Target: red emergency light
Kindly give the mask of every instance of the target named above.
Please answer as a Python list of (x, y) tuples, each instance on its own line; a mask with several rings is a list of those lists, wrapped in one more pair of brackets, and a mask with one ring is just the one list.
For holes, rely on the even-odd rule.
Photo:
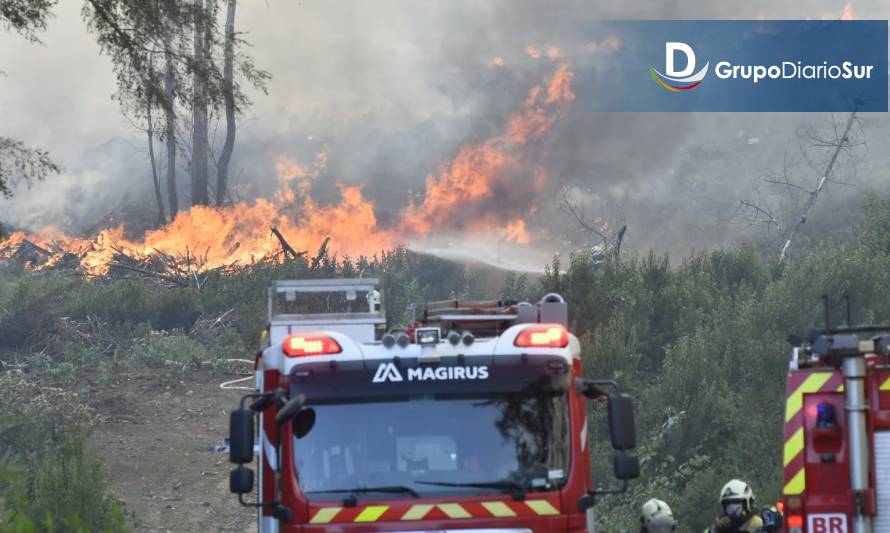
[(304, 333), (292, 334), (285, 339), (282, 345), (282, 350), (285, 355), (289, 357), (296, 357), (337, 354), (342, 351), (341, 346), (333, 338), (326, 334), (325, 333)]
[(565, 328), (560, 325), (553, 325), (542, 324), (538, 325), (532, 325), (525, 328), (518, 334), (514, 342), (514, 346), (519, 347), (550, 348), (564, 348), (568, 343), (568, 334)]

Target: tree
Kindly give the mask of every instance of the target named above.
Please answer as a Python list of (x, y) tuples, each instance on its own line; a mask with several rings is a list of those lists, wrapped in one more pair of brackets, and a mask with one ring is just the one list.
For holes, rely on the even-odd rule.
[[(117, 98), (123, 112), (136, 128), (146, 134), (152, 179), (158, 211), (158, 225), (166, 222), (161, 179), (161, 171), (154, 147), (155, 138), (166, 141), (167, 156), (166, 161), (167, 195), (171, 218), (178, 212), (178, 201), (176, 189), (175, 94), (176, 79), (183, 76), (182, 66), (179, 73), (173, 57), (178, 54), (171, 28), (186, 23), (189, 14), (181, 9), (175, 0), (136, 1), (132, 0), (86, 0), (83, 13), (89, 29), (95, 33), (102, 51), (111, 56), (118, 82)], [(162, 110), (166, 119), (163, 129), (155, 128), (154, 110)], [(163, 57), (163, 68), (158, 65)]]
[(176, 128), (175, 99), (176, 79), (173, 52), (173, 30), (170, 16), (165, 14), (163, 22), (163, 45), (165, 66), (164, 71), (164, 95), (163, 104), (165, 119), (164, 139), (166, 144), (167, 156), (167, 182), (168, 204), (171, 220), (175, 218), (178, 212), (178, 197), (176, 181)]
[(27, 183), (37, 180), (43, 180), (48, 174), (60, 172), (60, 167), (53, 163), (46, 151), (28, 147), (20, 141), (5, 137), (0, 137), (0, 195), (9, 199), (13, 193), (12, 187), (21, 180)]
[[(226, 15), (222, 38), (223, 66), (221, 73), (214, 61), (213, 48), (221, 44), (214, 29), (218, 8), (217, 0), (195, 0), (196, 10), (201, 12), (195, 15), (194, 51), (192, 74), (193, 97), (192, 102), (192, 155), (191, 160), (193, 203), (210, 204), (211, 192), (217, 206), (223, 206), (228, 200), (228, 173), (235, 142), (237, 113), (251, 102), (240, 88), (239, 77), (265, 93), (269, 73), (256, 68), (251, 57), (237, 53), (238, 47), (245, 42), (238, 38), (235, 28), (237, 0), (226, 0)], [(208, 134), (210, 120), (221, 108), (226, 120), (226, 131), (223, 145), (216, 165), (217, 177), (213, 191), (209, 182), (209, 161), (213, 151)], [(198, 26), (204, 26), (200, 32)]]
[(40, 43), (37, 33), (46, 29), (48, 20), (51, 15), (51, 9), (59, 0), (4, 0), (0, 5), (0, 28), (17, 32), (30, 41)]
[[(236, 53), (240, 42), (235, 32), (235, 0), (228, 0), (223, 49), (224, 64), (221, 72), (214, 60), (214, 51), (221, 43), (216, 26), (217, 0), (195, 0), (188, 2), (173, 0), (85, 0), (84, 16), (104, 52), (111, 56), (118, 79), (118, 94), (123, 113), (136, 123), (140, 131), (153, 130), (148, 145), (153, 145), (155, 138), (164, 141), (166, 152), (165, 173), (152, 157), (152, 177), (160, 213), (163, 209), (160, 193), (161, 175), (166, 174), (167, 201), (170, 217), (174, 218), (179, 210), (176, 168), (177, 159), (183, 152), (189, 162), (192, 205), (210, 205), (212, 197), (220, 206), (227, 198), (229, 164), (234, 146), (235, 118), (240, 109), (250, 103), (237, 83), (240, 78), (263, 90), (269, 74), (255, 68), (251, 58)], [(211, 151), (210, 125), (216, 111), (223, 108), (227, 120), (226, 137), (219, 161), (215, 191), (210, 187), (209, 172)], [(164, 113), (164, 127), (147, 127), (153, 109)]]
[[(60, 172), (60, 167), (53, 162), (46, 151), (36, 148), (32, 148), (17, 140), (0, 136), (0, 197), (9, 198), (13, 195), (13, 187), (22, 181), (29, 185), (34, 181), (42, 180), (50, 174)], [(37, 33), (45, 30), (51, 11), (57, 0), (3, 0), (0, 4), (0, 28), (7, 31), (14, 31), (22, 35), (31, 42), (40, 43)]]
[(200, 14), (195, 19), (193, 29), (193, 46), (192, 115), (193, 127), (192, 131), (191, 184), (191, 205), (209, 205), (208, 178), (208, 158), (209, 150), (208, 127), (208, 87), (213, 68), (212, 55), (209, 49), (211, 45), (211, 16), (209, 8), (216, 0), (195, 0), (196, 14)]
[(764, 227), (768, 235), (769, 247), (777, 249), (780, 263), (786, 259), (791, 247), (803, 230), (817, 201), (830, 184), (848, 186), (853, 184), (840, 181), (834, 175), (840, 162), (839, 158), (843, 155), (851, 162), (855, 163), (857, 157), (853, 150), (866, 144), (863, 139), (854, 139), (852, 128), (857, 122), (855, 109), (842, 122), (833, 117), (832, 123), (822, 131), (812, 127), (798, 133), (797, 143), (801, 159), (806, 162), (813, 173), (809, 176), (794, 176), (793, 168), (800, 162), (786, 154), (781, 175), (770, 171), (763, 176), (762, 183), (770, 189), (766, 193), (759, 187), (754, 188), (753, 196), (740, 201), (736, 217), (743, 222)]
[[(147, 96), (145, 116), (146, 116), (146, 131), (148, 146), (148, 152), (150, 163), (156, 202), (158, 209), (158, 214), (157, 225), (160, 226), (166, 223), (166, 217), (161, 188), (160, 177), (154, 149), (154, 140), (156, 136), (154, 125), (152, 109), (155, 104), (150, 93)], [(150, 52), (149, 67), (149, 74), (154, 74), (154, 63), (153, 52)]]
[[(580, 229), (588, 234), (585, 238), (585, 246), (589, 247), (592, 255), (597, 256), (613, 255), (618, 258), (627, 228), (627, 224), (623, 224), (615, 231), (610, 229), (611, 224), (602, 217), (598, 217), (592, 221), (587, 220), (583, 204), (577, 197), (577, 192), (571, 185), (565, 185), (560, 189), (561, 199), (560, 207), (572, 217)], [(624, 217), (615, 217), (620, 220)]]
[(234, 146), (236, 130), (235, 114), (234, 61), (235, 35), (234, 25), (237, 0), (227, 0), (227, 13), (225, 25), (223, 77), (223, 96), (225, 108), (226, 128), (226, 136), (217, 167), (216, 205), (221, 206), (225, 203), (227, 195), (228, 170)]

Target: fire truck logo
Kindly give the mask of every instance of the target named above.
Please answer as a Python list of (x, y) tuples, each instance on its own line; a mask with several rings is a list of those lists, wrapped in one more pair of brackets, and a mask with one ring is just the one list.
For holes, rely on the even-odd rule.
[(390, 382), (402, 382), (403, 378), (396, 366), (392, 363), (381, 363), (378, 367), (372, 381), (373, 383)]
[[(422, 368), (411, 368), (407, 370), (407, 381), (437, 381), (460, 380), (485, 380), (489, 378), (489, 368), (485, 366), (469, 366), (465, 367), (455, 366), (456, 367)], [(372, 380), (373, 383), (394, 382), (406, 381), (403, 375), (393, 363), (381, 363), (378, 367)]]

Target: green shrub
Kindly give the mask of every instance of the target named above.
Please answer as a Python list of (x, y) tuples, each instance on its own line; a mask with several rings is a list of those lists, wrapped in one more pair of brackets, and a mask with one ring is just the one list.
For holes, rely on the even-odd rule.
[(135, 359), (151, 367), (163, 367), (168, 362), (187, 364), (195, 364), (210, 359), (210, 354), (206, 347), (195, 340), (181, 333), (152, 332), (149, 336), (135, 341), (132, 350), (132, 354)]
[(54, 412), (19, 406), (10, 402), (0, 408), (0, 532), (91, 532), (98, 531), (119, 532), (126, 531), (123, 509), (109, 494), (101, 463), (88, 447), (85, 429)]

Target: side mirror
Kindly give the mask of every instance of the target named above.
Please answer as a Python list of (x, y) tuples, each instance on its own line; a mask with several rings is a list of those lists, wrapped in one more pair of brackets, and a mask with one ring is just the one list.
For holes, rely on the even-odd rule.
[(588, 399), (595, 400), (606, 397), (606, 393), (596, 383), (591, 380), (578, 379), (576, 382), (576, 387), (578, 392)]
[(252, 470), (240, 465), (231, 471), (230, 474), (229, 484), (231, 492), (237, 494), (245, 494), (253, 491), (254, 474)]
[(623, 451), (634, 448), (636, 444), (633, 401), (632, 397), (622, 394), (617, 395), (610, 395), (608, 398), (608, 416), (610, 433), (612, 445), (614, 449)]
[(278, 411), (276, 415), (276, 421), (279, 425), (291, 420), (298, 414), (305, 401), (305, 395), (299, 394), (286, 402)]
[(294, 435), (297, 439), (304, 438), (314, 426), (316, 419), (316, 411), (312, 408), (305, 409), (301, 409), (294, 419), (292, 425)]
[(640, 468), (638, 456), (629, 455), (619, 452), (614, 455), (613, 460), (613, 469), (615, 477), (620, 480), (626, 480), (635, 479), (640, 476)]
[(254, 455), (254, 413), (242, 407), (231, 412), (230, 417), (229, 445), (230, 447), (230, 461), (237, 464), (242, 464), (251, 462)]

